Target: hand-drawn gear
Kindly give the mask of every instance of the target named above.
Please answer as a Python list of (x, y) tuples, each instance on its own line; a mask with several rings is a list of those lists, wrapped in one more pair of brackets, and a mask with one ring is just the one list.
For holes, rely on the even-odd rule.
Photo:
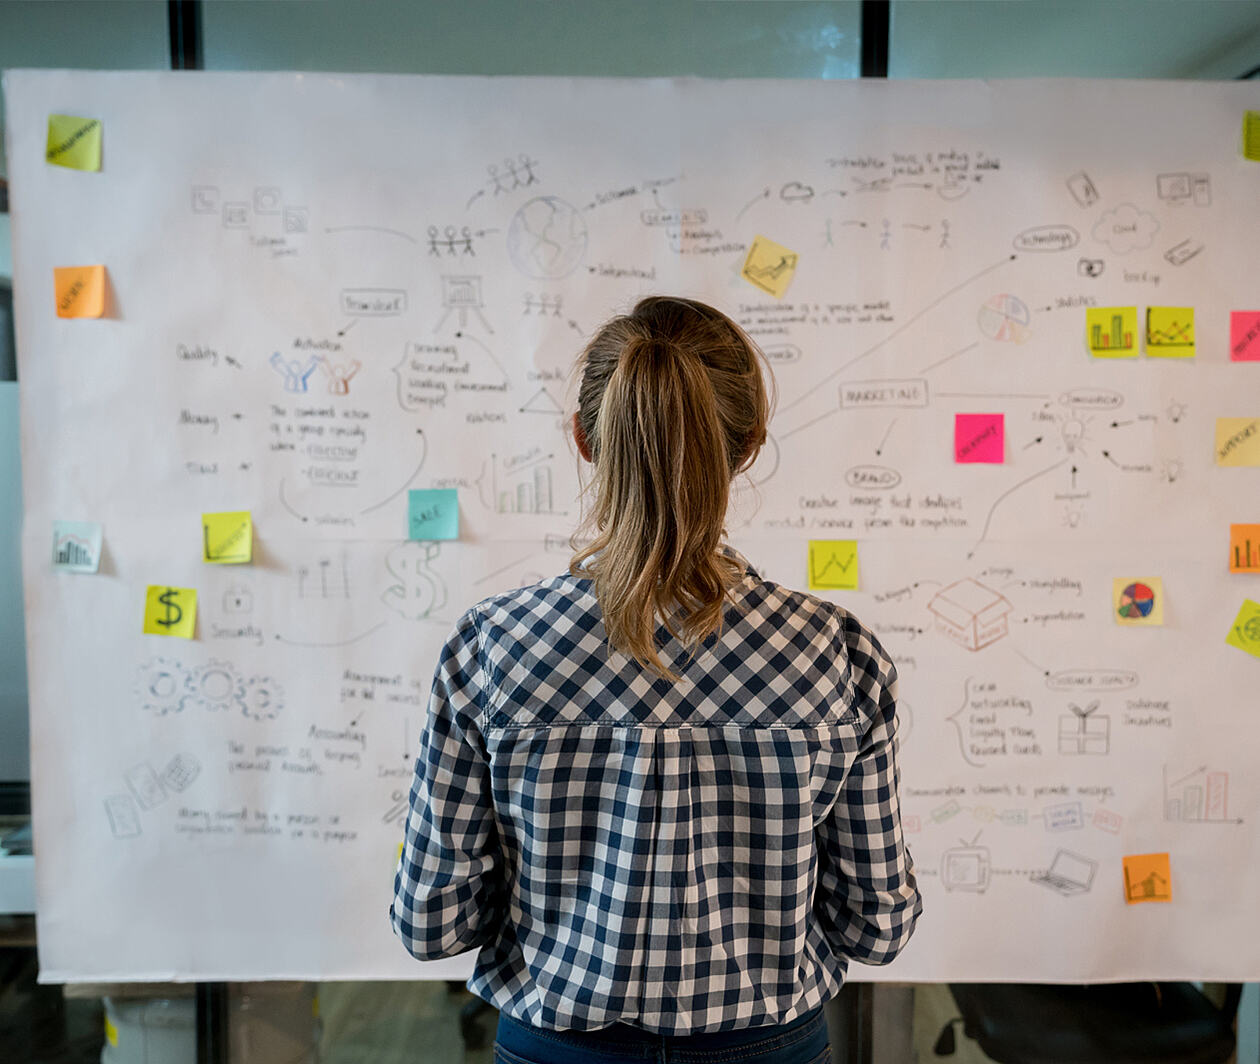
[(187, 670), (178, 662), (158, 657), (139, 666), (136, 689), (143, 709), (161, 715), (181, 711), (185, 706), (188, 696), (187, 686), (188, 676)]
[(219, 711), (228, 709), (243, 697), (244, 684), (232, 663), (216, 660), (212, 660), (192, 671), (188, 681), (188, 689), (195, 702), (206, 710)]
[(247, 681), (239, 701), (245, 716), (258, 721), (275, 719), (284, 704), (282, 687), (270, 677), (262, 676), (254, 676)]

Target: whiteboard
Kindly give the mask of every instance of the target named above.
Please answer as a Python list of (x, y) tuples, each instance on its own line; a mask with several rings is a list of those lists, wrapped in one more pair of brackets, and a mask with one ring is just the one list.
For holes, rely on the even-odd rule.
[[(42, 971), (47, 980), (457, 977), (471, 972), (472, 955), (416, 967), (386, 921), (404, 802), (437, 649), (463, 609), (488, 595), (563, 571), (580, 506), (581, 468), (563, 430), (575, 356), (598, 323), (650, 292), (691, 294), (729, 311), (766, 350), (779, 396), (768, 446), (732, 501), (729, 537), (770, 580), (806, 587), (813, 541), (858, 541), (858, 590), (822, 591), (874, 628), (901, 670), (902, 812), (926, 907), (913, 941), (890, 967), (852, 976), (904, 980), (1258, 979), (1260, 927), (1249, 887), (1258, 875), (1256, 659), (1224, 642), (1257, 577), (1227, 571), (1229, 524), (1259, 521), (1260, 471), (1215, 464), (1215, 419), (1260, 417), (1260, 364), (1230, 361), (1230, 311), (1256, 309), (1259, 167), (1238, 152), (1251, 85), (1072, 81), (893, 83), (20, 72), (6, 74), (23, 424), (24, 548)], [(1194, 307), (1195, 358), (1165, 358), (1141, 335), (1133, 358), (1095, 357), (1087, 342), (1086, 309), (1114, 307), (1180, 307)], [(43, 162), (48, 113), (94, 116), (104, 125), (104, 170), (85, 174)], [(109, 270), (108, 313), (98, 321), (56, 317), (53, 267), (101, 263)], [(200, 514), (243, 509), (253, 514), (253, 564), (203, 564)], [(49, 536), (55, 520), (101, 522), (105, 556), (95, 576), (52, 569)], [(141, 633), (148, 586), (198, 589), (194, 640)], [(408, 491), (457, 490), (459, 540), (408, 541)], [(956, 415), (1003, 415), (1002, 462), (956, 462)], [(1130, 903), (1123, 858), (1169, 853), (1171, 902)], [(1162, 626), (1117, 623), (1116, 579), (1131, 611), (1158, 580)], [(778, 298), (741, 274), (759, 237), (791, 252), (752, 271)], [(991, 416), (960, 450), (977, 457), (997, 428)], [(818, 546), (813, 575), (827, 581), (831, 555)]]

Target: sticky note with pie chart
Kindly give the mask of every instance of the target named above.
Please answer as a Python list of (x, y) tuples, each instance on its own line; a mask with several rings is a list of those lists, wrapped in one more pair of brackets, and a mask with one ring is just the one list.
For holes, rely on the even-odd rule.
[(1260, 658), (1260, 603), (1246, 598), (1234, 621), (1226, 640), (1227, 644)]
[(1119, 578), (1113, 580), (1113, 617), (1118, 624), (1129, 626), (1157, 626), (1163, 624), (1164, 614), (1162, 579), (1157, 577)]

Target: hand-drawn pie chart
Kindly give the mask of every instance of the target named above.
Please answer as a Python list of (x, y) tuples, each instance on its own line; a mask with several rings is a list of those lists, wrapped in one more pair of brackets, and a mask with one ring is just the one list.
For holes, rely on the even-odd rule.
[(1019, 343), (1026, 339), (1029, 331), (1030, 315), (1028, 307), (1018, 297), (1004, 293), (993, 296), (983, 304), (978, 313), (977, 322), (982, 333), (989, 339)]
[(1120, 596), (1117, 608), (1119, 616), (1126, 619), (1147, 618), (1152, 612), (1155, 606), (1155, 591), (1145, 583), (1135, 582), (1125, 587)]

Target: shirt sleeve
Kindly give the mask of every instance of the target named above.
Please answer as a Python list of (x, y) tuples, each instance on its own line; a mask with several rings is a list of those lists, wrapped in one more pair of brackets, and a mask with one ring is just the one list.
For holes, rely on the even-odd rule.
[(432, 686), (427, 719), (421, 740), (390, 912), (392, 927), (410, 953), (422, 961), (458, 955), (491, 939), (507, 913), (502, 857), (493, 809), (487, 751), (477, 723), (483, 704), (476, 615), (472, 610), (463, 617), (442, 650)]
[(856, 700), (865, 706), (870, 722), (856, 756), (829, 815), (816, 830), (820, 871), (815, 907), (831, 942), (842, 952), (863, 963), (880, 966), (892, 960), (909, 940), (922, 906), (910, 856), (904, 842), (899, 809), (899, 770), (897, 765), (896, 668), (870, 634), (860, 634), (848, 647)]

